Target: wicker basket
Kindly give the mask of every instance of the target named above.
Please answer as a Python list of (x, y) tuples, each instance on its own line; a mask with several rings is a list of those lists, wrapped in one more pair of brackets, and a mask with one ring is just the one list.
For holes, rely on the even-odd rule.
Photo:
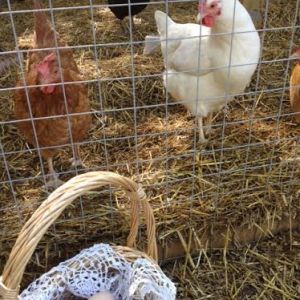
[[(51, 224), (53, 224), (66, 207), (70, 204), (78, 197), (91, 190), (107, 185), (111, 185), (112, 187), (124, 189), (131, 202), (131, 223), (130, 232), (127, 241), (127, 247), (119, 246), (112, 246), (113, 250), (122, 255), (126, 260), (131, 262), (142, 257), (157, 262), (157, 246), (155, 236), (155, 222), (152, 210), (141, 187), (129, 179), (111, 172), (90, 172), (74, 177), (49, 195), (48, 199), (44, 201), (32, 216), (26, 223), (22, 229), (10, 254), (9, 258), (4, 268), (0, 283), (0, 298), (7, 300), (17, 300), (20, 288), (20, 285), (26, 266), (35, 250), (37, 245)], [(147, 255), (132, 248), (135, 242), (138, 231), (139, 223), (139, 214), (141, 206), (143, 211), (147, 228), (148, 247), (147, 251)]]

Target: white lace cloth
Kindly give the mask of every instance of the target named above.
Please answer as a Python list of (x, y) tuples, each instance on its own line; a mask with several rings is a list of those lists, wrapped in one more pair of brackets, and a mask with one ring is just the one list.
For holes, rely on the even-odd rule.
[(115, 300), (142, 300), (146, 299), (157, 300), (173, 300), (176, 296), (176, 289), (173, 283), (162, 271), (156, 264), (146, 259), (139, 258), (132, 264), (126, 261), (125, 258), (116, 252), (108, 244), (97, 244), (90, 248), (84, 250), (74, 257), (58, 265), (29, 285), (27, 289), (23, 291), (19, 297), (20, 300), (54, 300), (77, 299), (86, 299), (95, 294), (102, 291), (108, 291), (113, 295)]

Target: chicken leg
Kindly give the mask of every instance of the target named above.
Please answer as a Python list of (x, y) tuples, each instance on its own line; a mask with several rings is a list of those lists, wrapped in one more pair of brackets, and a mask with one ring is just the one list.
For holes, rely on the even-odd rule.
[[(120, 21), (120, 27), (121, 27), (124, 34), (126, 35), (130, 35), (130, 24), (128, 21), (128, 25), (124, 24), (125, 20), (124, 22), (124, 19), (118, 21)], [(135, 30), (135, 25), (133, 15), (131, 18), (131, 27), (133, 33)]]
[(74, 146), (74, 157), (69, 160), (73, 168), (74, 167), (78, 167), (82, 166), (85, 167), (81, 159), (80, 158), (79, 149), (79, 145), (75, 145), (77, 146)]
[(119, 20), (120, 26), (124, 34), (127, 35), (128, 33), (128, 29), (126, 25), (124, 23), (124, 19), (120, 19), (122, 20)]
[(203, 127), (203, 118), (201, 117), (197, 117), (198, 124), (199, 136), (199, 143), (203, 144), (204, 143), (207, 141), (205, 138)]
[(48, 160), (47, 161), (49, 170), (49, 175), (46, 177), (49, 177), (46, 182), (43, 188), (47, 190), (50, 189), (55, 189), (64, 183), (64, 182), (60, 180), (58, 175), (55, 171), (53, 165), (53, 158), (51, 157), (46, 159)]
[(213, 113), (210, 113), (207, 118), (206, 123), (206, 134), (210, 134), (212, 130), (212, 129)]
[(132, 32), (135, 32), (136, 30), (134, 21), (134, 17), (132, 15), (131, 17), (131, 22)]

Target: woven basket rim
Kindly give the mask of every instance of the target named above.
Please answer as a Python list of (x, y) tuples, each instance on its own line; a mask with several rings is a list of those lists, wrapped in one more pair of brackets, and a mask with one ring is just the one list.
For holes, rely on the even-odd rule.
[[(156, 226), (153, 212), (142, 187), (130, 179), (113, 172), (103, 171), (94, 171), (75, 176), (51, 193), (43, 203), (38, 208), (31, 217), (25, 224), (21, 230), (4, 268), (0, 281), (0, 296), (6, 300), (17, 300), (21, 282), (26, 266), (35, 250), (37, 245), (48, 229), (60, 215), (67, 206), (80, 196), (93, 189), (108, 185), (115, 188), (122, 188), (131, 201), (131, 218), (130, 231), (127, 240), (127, 246), (112, 246), (112, 248), (131, 261), (136, 258), (143, 257), (151, 260), (157, 262)], [(140, 220), (141, 209), (143, 212), (147, 229), (147, 241), (148, 243), (147, 254), (137, 250), (133, 249), (137, 236)]]

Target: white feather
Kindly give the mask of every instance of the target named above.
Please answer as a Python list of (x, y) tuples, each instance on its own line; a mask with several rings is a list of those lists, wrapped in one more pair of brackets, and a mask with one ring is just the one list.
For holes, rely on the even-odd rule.
[[(260, 39), (250, 16), (238, 0), (234, 9), (235, 0), (223, 0), (222, 12), (212, 29), (196, 24), (180, 24), (173, 22), (165, 13), (158, 11), (154, 14), (161, 41), (161, 48), (165, 63), (164, 84), (167, 91), (171, 94), (175, 101), (182, 102), (192, 114), (201, 118), (218, 111), (237, 94), (242, 93), (250, 81), (259, 61), (260, 49)], [(235, 18), (232, 17), (235, 10)]]

